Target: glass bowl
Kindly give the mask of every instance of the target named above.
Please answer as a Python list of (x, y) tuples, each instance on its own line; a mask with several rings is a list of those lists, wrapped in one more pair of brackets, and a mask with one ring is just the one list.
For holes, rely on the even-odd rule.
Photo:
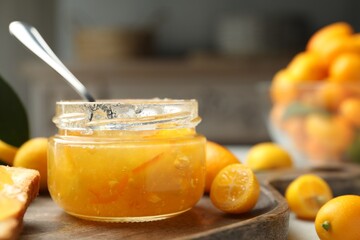
[(296, 167), (304, 167), (308, 166), (326, 168), (340, 167), (345, 162), (360, 162), (360, 84), (344, 84), (325, 81), (320, 81), (313, 83), (301, 84), (284, 86), (280, 89), (275, 89), (268, 86), (266, 95), (269, 97), (266, 100), (266, 120), (269, 133), (273, 141), (279, 143), (292, 154)]

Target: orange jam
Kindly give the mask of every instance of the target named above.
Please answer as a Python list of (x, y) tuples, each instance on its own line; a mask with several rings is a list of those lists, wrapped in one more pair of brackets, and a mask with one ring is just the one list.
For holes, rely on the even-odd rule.
[(122, 100), (96, 103), (62, 102), (57, 103), (57, 111), (54, 121), (59, 128), (58, 134), (50, 139), (48, 165), (48, 187), (53, 200), (69, 214), (86, 219), (99, 221), (122, 222), (136, 222), (157, 220), (171, 217), (191, 209), (203, 195), (205, 175), (205, 138), (195, 132), (195, 127), (200, 121), (197, 115), (197, 102), (193, 100), (155, 100)]

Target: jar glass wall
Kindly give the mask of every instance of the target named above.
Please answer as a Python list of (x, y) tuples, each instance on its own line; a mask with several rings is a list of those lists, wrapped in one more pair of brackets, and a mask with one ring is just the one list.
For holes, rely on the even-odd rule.
[(182, 100), (155, 99), (151, 100), (123, 100), (99, 101), (94, 103), (82, 102), (58, 102), (54, 121), (59, 129), (59, 133), (50, 139), (48, 165), (48, 184), (50, 193), (55, 202), (69, 214), (89, 220), (121, 222), (133, 222), (159, 220), (180, 214), (192, 208), (203, 194), (205, 175), (205, 145), (206, 139), (196, 133), (195, 128), (200, 121), (197, 110), (197, 102), (193, 100)]

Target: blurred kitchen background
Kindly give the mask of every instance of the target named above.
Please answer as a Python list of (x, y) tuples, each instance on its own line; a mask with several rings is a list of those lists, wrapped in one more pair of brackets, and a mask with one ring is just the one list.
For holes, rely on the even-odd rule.
[(0, 0), (0, 73), (10, 83), (20, 96), (27, 109), (30, 120), (31, 136), (50, 136), (56, 131), (51, 120), (54, 113), (55, 101), (80, 98), (55, 72), (29, 52), (8, 33), (8, 26), (11, 21), (18, 20), (29, 22), (37, 28), (58, 56), (90, 90), (96, 98), (150, 98), (154, 97), (183, 98), (198, 98), (202, 120), (198, 130), (212, 140), (227, 144), (250, 144), (268, 139), (261, 108), (261, 101), (257, 89), (258, 83), (269, 82), (276, 71), (284, 67), (294, 54), (304, 49), (307, 39), (316, 29), (336, 21), (348, 21), (358, 32), (360, 25), (360, 1), (356, 0), (308, 0), (298, 1), (276, 0), (272, 1), (254, 0), (199, 0), (193, 1), (157, 0)]

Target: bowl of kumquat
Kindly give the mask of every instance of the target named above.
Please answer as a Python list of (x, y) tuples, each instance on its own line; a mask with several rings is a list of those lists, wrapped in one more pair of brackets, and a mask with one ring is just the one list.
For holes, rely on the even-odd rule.
[(356, 33), (350, 24), (343, 22), (336, 22), (320, 29), (311, 36), (304, 51), (297, 54), (292, 58), (287, 66), (274, 74), (270, 87), (271, 107), (267, 116), (267, 123), (270, 135), (274, 141), (279, 143), (289, 150), (294, 156), (297, 167), (310, 165), (314, 166), (329, 167), (340, 166), (344, 161), (360, 162), (360, 33)]

